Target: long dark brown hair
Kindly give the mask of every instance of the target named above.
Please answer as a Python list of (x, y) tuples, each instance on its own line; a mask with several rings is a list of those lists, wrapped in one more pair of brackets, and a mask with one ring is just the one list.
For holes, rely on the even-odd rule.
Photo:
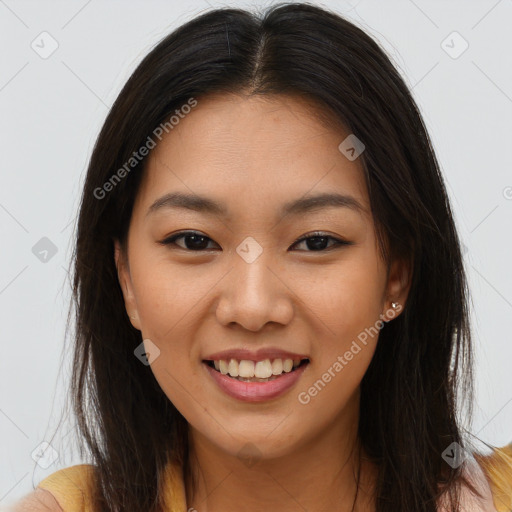
[(114, 239), (125, 242), (135, 198), (144, 172), (146, 156), (118, 180), (111, 179), (147, 141), (161, 123), (193, 98), (201, 105), (201, 99), (212, 92), (257, 95), (294, 95), (307, 98), (336, 125), (342, 125), (364, 143), (365, 150), (360, 157), (380, 246), (387, 263), (399, 257), (411, 265), (411, 286), (404, 313), (382, 328), (374, 357), (362, 381), (359, 432), (362, 447), (379, 467), (375, 498), (377, 512), (434, 512), (441, 488), (454, 498), (451, 510), (458, 510), (457, 498), (464, 466), (453, 468), (441, 456), (452, 442), (466, 448), (463, 424), (468, 427), (472, 411), (472, 353), (468, 314), (468, 291), (459, 241), (447, 194), (429, 135), (409, 89), (382, 48), (365, 32), (336, 13), (306, 3), (276, 4), (261, 14), (228, 8), (211, 10), (182, 25), (156, 45), (133, 72), (112, 107), (98, 137), (88, 167), (78, 219), (73, 275), (74, 309), (76, 314), (71, 396), (84, 451), (96, 467), (97, 511), (161, 511), (158, 489), (166, 463), (171, 460), (187, 464), (187, 422), (165, 395), (149, 368), (133, 355), (141, 340), (141, 332), (132, 327), (126, 312), (114, 260)]

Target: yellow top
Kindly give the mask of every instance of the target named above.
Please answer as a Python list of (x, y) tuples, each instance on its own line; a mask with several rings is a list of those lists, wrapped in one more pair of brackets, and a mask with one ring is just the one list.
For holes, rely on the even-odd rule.
[(495, 449), (492, 454), (485, 456), (475, 454), (475, 458), (482, 468), (487, 477), (491, 488), (494, 504), (498, 512), (508, 512), (512, 511), (512, 443), (502, 448)]
[[(37, 487), (50, 491), (57, 501), (64, 512), (94, 512), (92, 506), (92, 475), (95, 467), (90, 464), (80, 464), (56, 471), (41, 481)], [(166, 512), (187, 512), (185, 489), (182, 468), (174, 464), (170, 464), (166, 468), (164, 478), (164, 500)]]
[[(92, 493), (92, 473), (94, 466), (89, 464), (80, 464), (59, 470), (44, 479), (39, 483), (38, 487), (50, 491), (59, 503), (64, 512), (93, 512), (90, 497)], [(475, 458), (484, 472), (490, 486), (495, 507), (498, 512), (510, 512), (512, 508), (512, 443), (505, 447), (496, 449), (491, 455), (486, 456), (475, 454)], [(186, 498), (182, 467), (172, 464), (166, 468), (164, 479), (165, 485), (165, 492), (164, 499), (166, 512), (187, 512)]]

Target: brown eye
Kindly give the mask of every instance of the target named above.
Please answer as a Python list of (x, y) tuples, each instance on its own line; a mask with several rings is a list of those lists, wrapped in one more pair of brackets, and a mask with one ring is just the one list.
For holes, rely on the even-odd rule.
[[(208, 241), (213, 241), (208, 237), (200, 233), (191, 231), (186, 232), (178, 233), (160, 242), (163, 245), (174, 245), (186, 250), (195, 251), (200, 251), (207, 250)], [(176, 243), (179, 239), (184, 239), (184, 246)]]
[[(190, 231), (186, 231), (174, 235), (160, 242), (162, 245), (171, 246), (173, 245), (188, 251), (197, 252), (211, 249), (213, 247), (208, 247), (208, 242), (216, 243), (212, 239), (198, 232)], [(339, 246), (350, 245), (354, 243), (334, 237), (322, 232), (315, 232), (303, 237), (295, 242), (292, 246), (293, 247), (301, 243), (305, 243), (307, 248), (306, 252), (323, 252)], [(184, 242), (181, 244), (175, 243), (182, 238)]]
[[(306, 235), (294, 243), (292, 247), (298, 244), (305, 242), (308, 249), (309, 250), (305, 252), (321, 252), (334, 247), (345, 245), (352, 245), (352, 243), (329, 235), (325, 233), (320, 232), (317, 232)], [(334, 243), (328, 248), (328, 242), (331, 241)]]

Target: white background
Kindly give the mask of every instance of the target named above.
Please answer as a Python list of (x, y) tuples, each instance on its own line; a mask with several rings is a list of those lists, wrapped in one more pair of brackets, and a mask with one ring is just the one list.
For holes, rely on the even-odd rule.
[[(143, 56), (168, 32), (211, 6), (262, 7), (270, 3), (190, 1), (186, 6), (177, 1), (36, 1), (0, 0), (0, 176), (0, 312), (1, 316), (0, 401), (0, 506), (24, 496), (43, 478), (61, 468), (83, 462), (71, 449), (74, 420), (68, 418), (52, 441), (51, 437), (61, 417), (69, 374), (70, 340), (65, 340), (64, 330), (69, 298), (68, 268), (74, 225), (85, 168), (101, 124), (120, 89)], [(512, 317), (511, 235), (512, 205), (512, 30), (512, 0), (449, 1), (405, 0), (335, 0), (322, 3), (355, 22), (382, 43), (413, 91), (431, 135), (447, 183), (462, 240), (473, 297), (472, 317), (477, 357), (475, 419), (471, 431), (488, 442), (502, 446), (512, 441), (512, 394), (511, 379), (512, 347), (509, 322)], [(44, 440), (51, 443), (60, 458), (47, 468), (39, 467), (31, 456)], [(44, 264), (32, 253), (32, 248), (42, 237), (50, 238), (58, 252)], [(51, 39), (39, 35), (46, 30), (58, 44), (57, 50), (45, 60), (31, 48), (31, 42), (50, 48)], [(457, 31), (470, 47), (455, 59), (442, 48), (449, 44), (457, 54), (464, 46), (451, 32)]]

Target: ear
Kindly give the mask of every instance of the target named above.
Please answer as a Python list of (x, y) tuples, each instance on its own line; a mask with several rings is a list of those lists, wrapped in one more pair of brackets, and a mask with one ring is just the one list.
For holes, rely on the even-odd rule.
[[(388, 278), (386, 288), (383, 315), (384, 319), (391, 320), (401, 314), (405, 306), (410, 288), (412, 279), (410, 263), (402, 259), (396, 259), (391, 264), (388, 270)], [(392, 307), (393, 303), (397, 307)]]
[(114, 256), (119, 282), (123, 293), (126, 311), (134, 328), (141, 330), (139, 317), (130, 274), (126, 255), (121, 246), (119, 240), (115, 239), (114, 242)]

